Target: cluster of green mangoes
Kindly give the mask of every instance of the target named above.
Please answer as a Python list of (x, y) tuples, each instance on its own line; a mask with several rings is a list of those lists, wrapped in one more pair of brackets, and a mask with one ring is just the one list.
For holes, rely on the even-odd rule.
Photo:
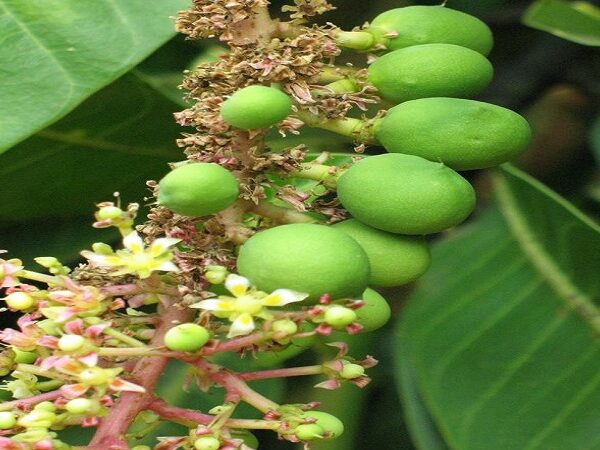
[[(335, 299), (362, 297), (366, 303), (361, 319), (365, 328), (372, 329), (382, 325), (390, 314), (385, 301), (367, 286), (399, 286), (415, 280), (427, 270), (431, 260), (424, 235), (439, 232), (459, 224), (469, 216), (475, 205), (475, 193), (471, 185), (455, 171), (491, 167), (509, 160), (526, 149), (530, 138), (530, 127), (520, 115), (502, 107), (469, 99), (482, 91), (492, 79), (493, 69), (486, 57), (493, 44), (490, 29), (475, 17), (441, 6), (411, 6), (388, 11), (375, 18), (365, 30), (376, 49), (385, 46), (383, 54), (368, 67), (368, 79), (385, 101), (396, 104), (371, 126), (374, 137), (389, 153), (364, 158), (343, 172), (337, 181), (337, 194), (342, 205), (354, 217), (331, 226), (316, 224), (292, 224), (279, 226), (257, 233), (241, 246), (238, 257), (238, 271), (261, 290), (269, 292), (279, 288), (288, 288), (309, 294), (309, 301), (316, 302), (324, 293)], [(232, 204), (238, 196), (238, 185), (230, 172), (215, 164), (192, 163), (175, 169), (160, 182), (158, 202), (183, 215), (200, 216), (215, 213)], [(275, 86), (249, 86), (236, 92), (222, 104), (221, 117), (233, 127), (249, 130), (273, 126), (292, 113), (292, 100)], [(370, 324), (368, 316), (382, 317)]]

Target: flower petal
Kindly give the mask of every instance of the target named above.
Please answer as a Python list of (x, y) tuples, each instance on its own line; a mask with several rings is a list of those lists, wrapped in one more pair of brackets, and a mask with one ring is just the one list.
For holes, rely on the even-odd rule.
[(281, 306), (286, 305), (290, 303), (297, 302), (301, 301), (307, 298), (309, 294), (299, 292), (287, 289), (277, 289), (270, 294), (266, 297), (262, 299), (262, 304), (265, 306)]
[(133, 231), (124, 237), (123, 242), (124, 247), (131, 251), (133, 253), (139, 253), (143, 252), (144, 248), (144, 244), (142, 238), (134, 231)]
[(179, 268), (173, 263), (169, 261), (167, 261), (154, 268), (154, 270), (163, 271), (167, 271), (178, 272)]
[(109, 384), (110, 389), (114, 391), (125, 391), (138, 392), (142, 393), (146, 392), (145, 388), (136, 384), (127, 381), (121, 378), (116, 377)]
[(149, 253), (154, 257), (160, 256), (168, 251), (170, 247), (176, 244), (181, 241), (181, 239), (169, 238), (158, 238), (152, 242), (149, 249)]
[(123, 261), (120, 257), (112, 255), (104, 255), (85, 250), (80, 253), (81, 255), (97, 266), (106, 267), (121, 266), (123, 265)]
[(229, 338), (248, 334), (252, 332), (255, 328), (255, 324), (251, 314), (246, 313), (242, 313), (233, 321), (230, 327), (230, 330), (227, 336)]
[(226, 312), (233, 311), (235, 306), (235, 302), (231, 300), (215, 299), (207, 299), (193, 304), (188, 307), (193, 308), (203, 309), (211, 311), (219, 311)]
[(245, 295), (251, 285), (250, 281), (246, 278), (236, 274), (229, 274), (224, 283), (226, 289), (230, 291), (235, 297), (240, 297)]

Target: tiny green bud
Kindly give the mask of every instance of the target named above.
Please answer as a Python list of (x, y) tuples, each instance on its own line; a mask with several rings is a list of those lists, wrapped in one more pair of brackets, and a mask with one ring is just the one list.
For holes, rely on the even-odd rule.
[(56, 415), (54, 412), (42, 410), (34, 409), (34, 410), (18, 419), (17, 424), (22, 427), (27, 428), (49, 428), (53, 424), (56, 419)]
[(209, 265), (206, 270), (205, 275), (206, 280), (212, 284), (222, 284), (227, 276), (228, 275), (228, 271), (226, 267), (217, 265)]
[(364, 375), (365, 371), (364, 367), (360, 365), (351, 363), (345, 363), (340, 373), (340, 377), (347, 379), (352, 379), (357, 378)]
[(185, 352), (195, 352), (204, 346), (208, 341), (210, 337), (208, 330), (202, 326), (192, 323), (184, 323), (171, 328), (166, 334), (164, 338), (165, 346), (171, 350)]
[(333, 305), (326, 310), (324, 316), (325, 322), (333, 327), (337, 329), (342, 328), (349, 325), (357, 320), (357, 315), (355, 311), (349, 308), (338, 305)]
[(323, 437), (324, 429), (316, 423), (311, 424), (304, 424), (298, 425), (295, 429), (295, 433), (298, 439), (303, 441), (307, 441), (317, 439), (322, 439)]
[(11, 348), (15, 355), (14, 360), (17, 363), (29, 364), (33, 363), (37, 359), (37, 355), (35, 352), (23, 351), (15, 347), (11, 347)]
[(43, 411), (53, 412), (56, 411), (56, 408), (52, 402), (48, 401), (44, 401), (39, 403), (34, 407), (34, 410)]
[(94, 243), (92, 246), (92, 250), (96, 253), (104, 255), (112, 255), (114, 252), (111, 246), (107, 244), (99, 242), (98, 243)]
[(218, 450), (221, 445), (219, 440), (212, 436), (202, 436), (194, 441), (194, 448), (197, 450)]
[(97, 400), (84, 398), (76, 398), (71, 400), (66, 404), (65, 408), (69, 413), (76, 414), (85, 414), (92, 415), (98, 412), (100, 408), (100, 405)]
[(81, 382), (87, 385), (100, 385), (104, 384), (108, 381), (109, 377), (107, 373), (102, 369), (98, 367), (91, 367), (86, 369), (85, 369), (79, 373), (79, 378)]
[(324, 412), (318, 411), (307, 411), (303, 416), (303, 418), (309, 418), (316, 419), (315, 424), (319, 426), (323, 429), (324, 433), (323, 437), (326, 439), (332, 439), (337, 437), (341, 435), (344, 430), (344, 426), (342, 422), (336, 417), (330, 414)]
[(151, 447), (144, 445), (139, 445), (132, 447), (132, 449), (130, 450), (152, 450)]
[(82, 348), (86, 341), (84, 337), (80, 335), (66, 334), (68, 335), (64, 335), (59, 339), (58, 344), (59, 349), (66, 352), (74, 352)]
[(0, 412), (0, 429), (9, 429), (14, 427), (17, 421), (16, 417), (15, 417), (14, 413), (7, 411), (4, 411)]
[(24, 292), (13, 292), (5, 297), (4, 299), (8, 307), (15, 310), (25, 310), (30, 308), (36, 304), (36, 300), (30, 295)]
[(282, 332), (287, 335), (291, 335), (295, 334), (298, 330), (297, 324), (293, 321), (289, 319), (280, 319), (282, 320), (277, 320), (273, 322), (271, 327), (272, 331), (277, 332)]
[(43, 330), (46, 334), (51, 335), (55, 335), (59, 333), (57, 323), (50, 319), (44, 319), (44, 320), (37, 322), (37, 326)]
[(43, 267), (48, 268), (53, 267), (59, 265), (61, 265), (57, 258), (53, 257), (37, 257), (33, 259), (35, 260), (34, 261)]
[(96, 214), (97, 219), (100, 220), (115, 219), (121, 217), (123, 211), (119, 208), (115, 206), (106, 206), (99, 209)]

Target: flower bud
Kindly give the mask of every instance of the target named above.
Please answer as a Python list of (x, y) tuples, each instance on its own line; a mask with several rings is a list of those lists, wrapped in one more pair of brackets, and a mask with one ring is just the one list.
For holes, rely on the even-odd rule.
[(344, 307), (339, 305), (333, 305), (326, 310), (324, 315), (324, 319), (326, 323), (337, 329), (343, 328), (349, 325), (357, 320), (357, 315), (355, 311), (349, 308)]
[(35, 409), (27, 414), (21, 417), (17, 422), (18, 425), (27, 428), (47, 428), (51, 427), (53, 423), (56, 419), (56, 414), (53, 412), (42, 410)]
[(0, 429), (9, 429), (14, 427), (17, 421), (14, 413), (9, 411), (4, 411), (0, 412)]
[(222, 284), (225, 280), (228, 274), (228, 271), (226, 267), (217, 265), (209, 265), (204, 275), (207, 281), (213, 284)]
[(340, 372), (340, 376), (345, 379), (354, 379), (360, 377), (364, 375), (365, 371), (364, 367), (360, 365), (351, 363), (346, 363)]
[(83, 336), (79, 335), (72, 334), (63, 335), (59, 340), (58, 345), (59, 349), (66, 352), (74, 352), (82, 348), (86, 342), (86, 340)]
[(36, 304), (36, 300), (30, 295), (24, 292), (18, 291), (20, 292), (14, 292), (6, 296), (4, 299), (8, 307), (14, 310), (25, 310), (30, 308)]
[(194, 441), (194, 448), (197, 450), (218, 450), (221, 445), (219, 440), (212, 436), (202, 436)]

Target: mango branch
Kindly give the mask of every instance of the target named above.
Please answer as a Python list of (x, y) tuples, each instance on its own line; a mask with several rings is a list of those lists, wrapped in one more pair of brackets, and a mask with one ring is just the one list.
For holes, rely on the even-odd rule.
[[(90, 447), (124, 449), (129, 449), (124, 434), (139, 412), (143, 410), (151, 397), (157, 382), (164, 370), (169, 359), (161, 356), (143, 357), (138, 361), (133, 370), (130, 378), (145, 389), (144, 393), (134, 392), (123, 392), (106, 417), (102, 419), (90, 443)], [(172, 304), (165, 308), (161, 315), (161, 321), (157, 328), (154, 336), (149, 345), (153, 347), (159, 347), (163, 345), (163, 340), (167, 331), (176, 324), (188, 322), (192, 319), (194, 311)]]

